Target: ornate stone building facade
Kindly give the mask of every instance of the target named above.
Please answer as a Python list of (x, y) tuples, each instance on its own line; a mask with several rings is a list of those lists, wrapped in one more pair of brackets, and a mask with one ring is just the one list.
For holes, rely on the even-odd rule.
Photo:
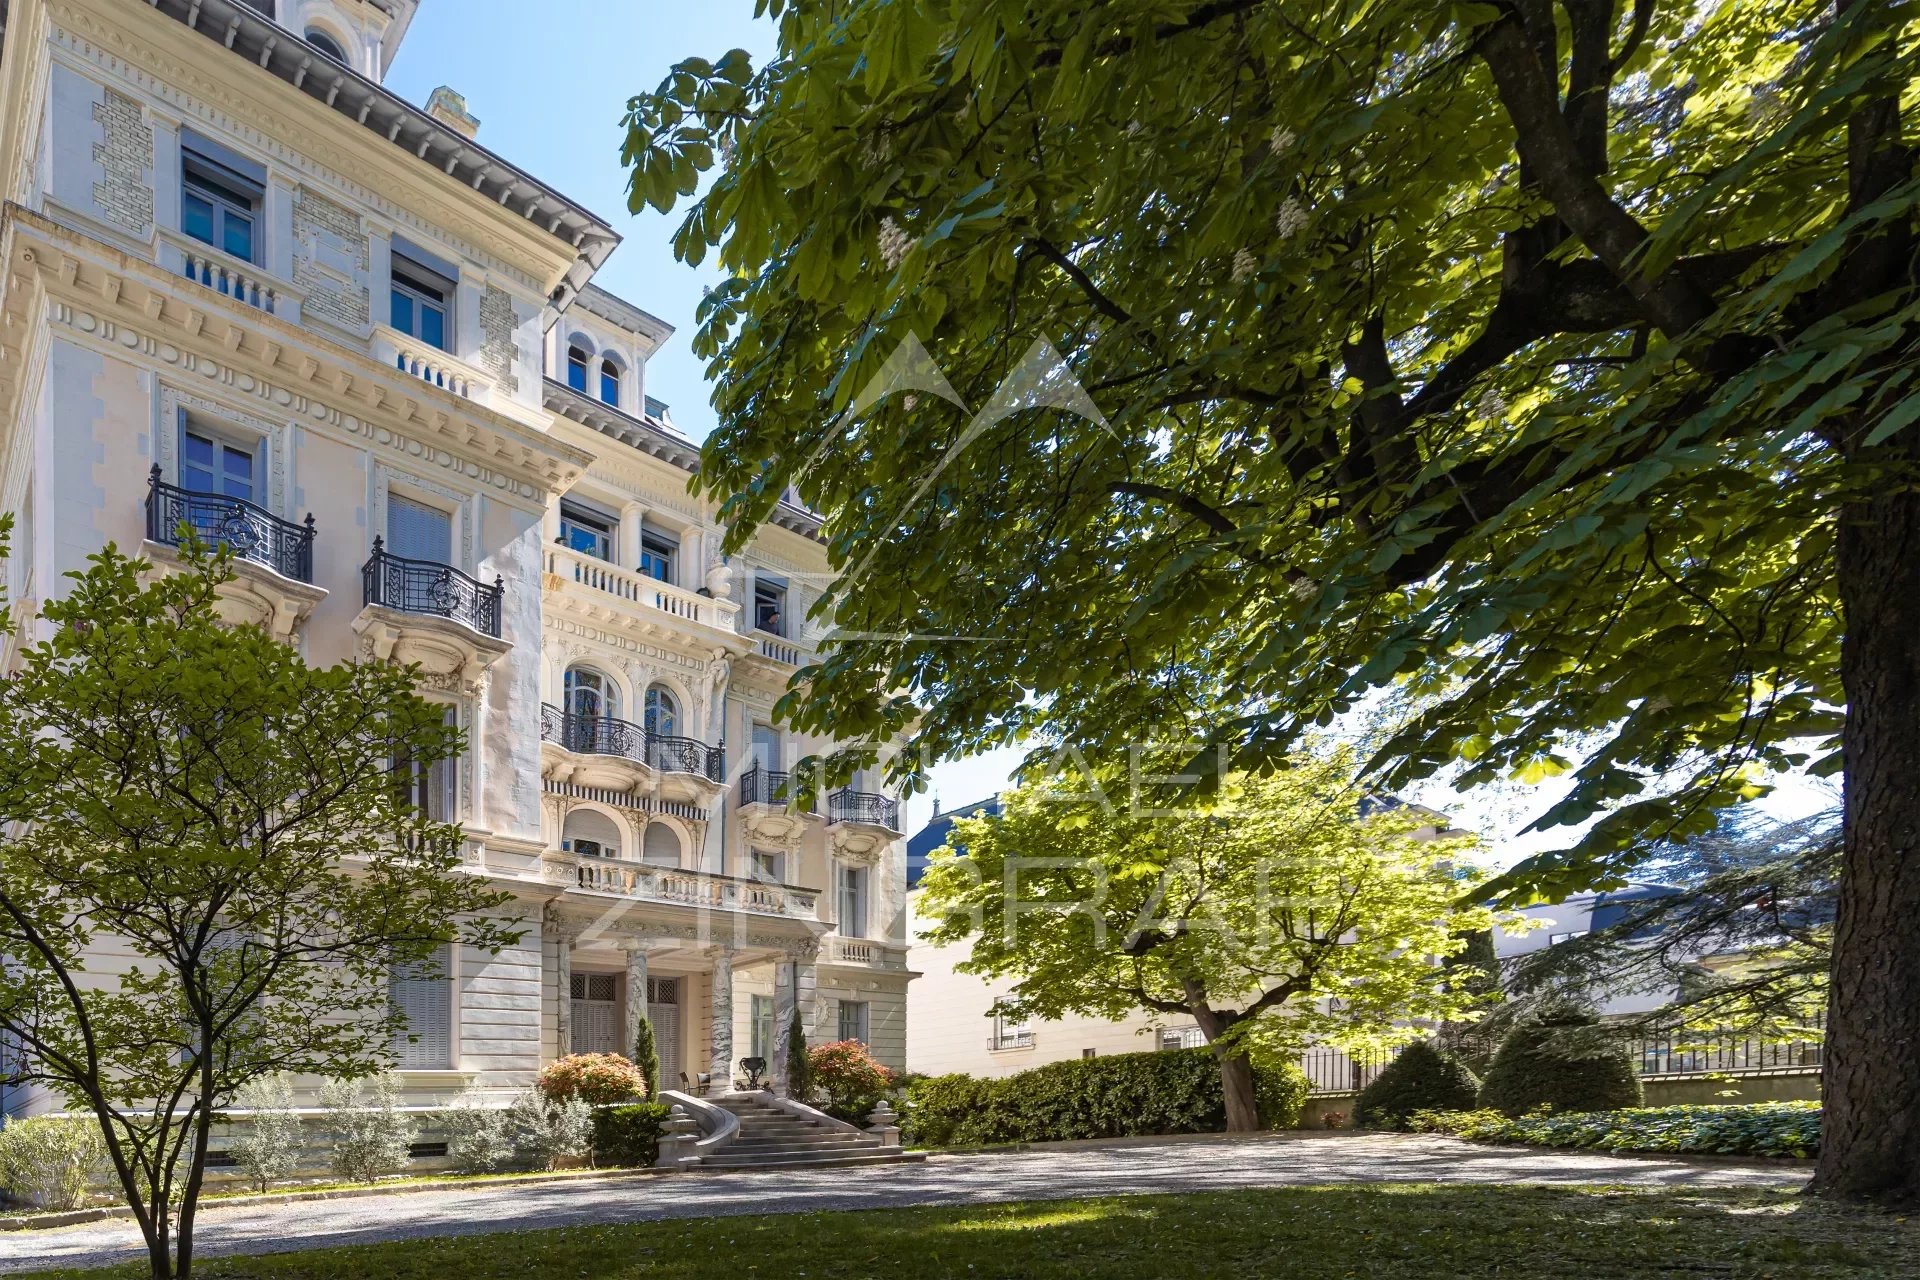
[[(828, 744), (776, 724), (773, 703), (825, 639), (805, 619), (828, 566), (813, 517), (788, 507), (743, 555), (724, 559), (713, 507), (686, 492), (699, 457), (647, 386), (646, 362), (672, 328), (591, 283), (619, 240), (611, 226), (477, 142), (477, 123), (448, 90), (420, 109), (381, 87), (418, 0), (0, 0), (0, 506), (18, 518), (5, 584), (30, 636), (40, 599), (108, 541), (166, 563), (182, 518), (231, 543), (241, 558), (229, 615), (266, 626), (321, 665), (351, 658), (420, 662), (430, 695), (468, 732), (468, 755), (432, 779), (424, 801), (467, 827), (470, 869), (511, 889), (524, 940), (500, 955), (457, 949), (433, 982), (396, 975), (393, 992), (417, 1034), (396, 1049), (414, 1101), (525, 1086), (543, 1063), (570, 1050), (626, 1050), (640, 1013), (652, 1016), (669, 1078), (731, 1080), (749, 1055), (779, 1063), (795, 1010), (815, 1042), (856, 1036), (892, 1065), (905, 1065), (905, 859), (896, 800), (870, 782), (834, 792), (814, 814), (787, 803), (792, 762)], [(51, 1101), (14, 1094), (9, 1109), (38, 1109)]]

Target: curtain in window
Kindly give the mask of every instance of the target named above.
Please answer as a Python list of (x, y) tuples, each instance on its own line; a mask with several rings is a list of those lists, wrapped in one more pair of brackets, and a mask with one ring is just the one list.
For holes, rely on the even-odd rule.
[(386, 550), (393, 555), (445, 565), (452, 564), (452, 518), (450, 513), (398, 494), (389, 494), (388, 505)]

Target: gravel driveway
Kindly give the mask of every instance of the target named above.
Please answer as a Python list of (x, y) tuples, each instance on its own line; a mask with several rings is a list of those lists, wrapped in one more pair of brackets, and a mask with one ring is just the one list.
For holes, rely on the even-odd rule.
[[(666, 1218), (873, 1208), (1294, 1185), (1390, 1181), (1452, 1182), (1599, 1183), (1655, 1187), (1798, 1186), (1808, 1174), (1798, 1167), (1475, 1146), (1443, 1137), (1391, 1134), (1301, 1134), (1236, 1140), (1087, 1145), (981, 1155), (936, 1157), (919, 1164), (524, 1185), (202, 1210), (196, 1234), (200, 1256), (264, 1253), (430, 1236), (448, 1236)], [(140, 1239), (131, 1222), (116, 1220), (61, 1229), (0, 1234), (0, 1274), (58, 1265), (98, 1265), (134, 1257)]]

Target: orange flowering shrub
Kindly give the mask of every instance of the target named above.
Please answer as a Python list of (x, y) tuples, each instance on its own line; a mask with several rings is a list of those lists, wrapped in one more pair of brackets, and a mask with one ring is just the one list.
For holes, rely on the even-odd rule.
[(635, 1064), (620, 1054), (573, 1054), (556, 1060), (540, 1071), (535, 1085), (543, 1095), (553, 1101), (562, 1102), (577, 1098), (594, 1105), (607, 1105), (643, 1099), (647, 1096), (647, 1086), (643, 1075)]
[(856, 1039), (819, 1045), (809, 1051), (810, 1072), (814, 1086), (828, 1096), (827, 1111), (838, 1118), (859, 1123), (893, 1084), (893, 1072), (873, 1058), (866, 1045)]

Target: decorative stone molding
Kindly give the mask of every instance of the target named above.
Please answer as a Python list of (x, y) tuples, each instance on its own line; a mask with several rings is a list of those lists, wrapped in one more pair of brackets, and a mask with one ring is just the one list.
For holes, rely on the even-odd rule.
[(154, 219), (154, 193), (151, 180), (154, 155), (154, 131), (140, 102), (111, 88), (104, 88), (101, 101), (93, 105), (93, 119), (101, 126), (102, 138), (93, 148), (93, 159), (102, 169), (102, 179), (93, 185), (92, 198), (109, 220), (139, 237), (150, 233)]
[(291, 422), (269, 419), (180, 388), (162, 378), (158, 382), (158, 418), (155, 429), (155, 457), (164, 478), (173, 483), (179, 483), (179, 417), (181, 410), (260, 438), (266, 446), (268, 469), (265, 507), (290, 523), (298, 520), (289, 506), (287, 488), (287, 461), (291, 451)]
[(352, 332), (365, 333), (371, 325), (370, 240), (364, 221), (357, 212), (303, 184), (296, 189), (293, 199), (294, 284), (305, 293), (303, 315), (328, 321)]

